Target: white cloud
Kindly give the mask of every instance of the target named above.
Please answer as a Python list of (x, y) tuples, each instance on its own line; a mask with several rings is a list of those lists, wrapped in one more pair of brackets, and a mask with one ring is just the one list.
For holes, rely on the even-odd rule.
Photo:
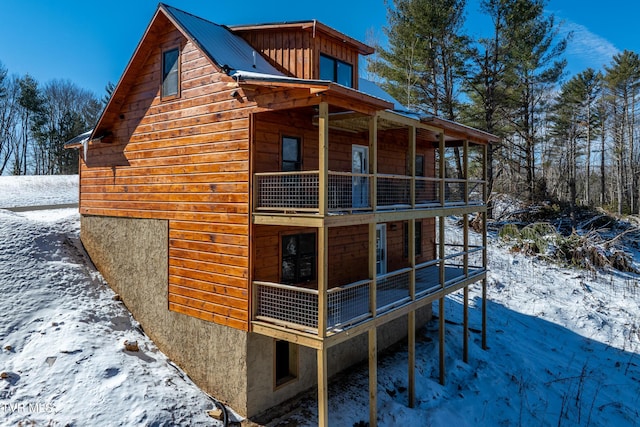
[(572, 32), (572, 37), (569, 39), (566, 52), (569, 57), (569, 63), (574, 58), (579, 59), (592, 68), (599, 69), (604, 65), (610, 63), (613, 56), (621, 52), (615, 45), (606, 39), (590, 31), (586, 26), (570, 21), (564, 20), (561, 26), (561, 33), (565, 36)]

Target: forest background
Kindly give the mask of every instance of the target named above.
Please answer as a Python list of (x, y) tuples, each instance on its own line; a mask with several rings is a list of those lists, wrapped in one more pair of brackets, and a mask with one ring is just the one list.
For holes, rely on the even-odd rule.
[[(489, 149), (489, 194), (505, 193), (529, 202), (550, 201), (574, 208), (578, 206), (601, 207), (619, 214), (640, 214), (640, 148), (637, 139), (640, 124), (636, 118), (640, 84), (640, 57), (633, 51), (625, 50), (614, 55), (602, 69), (588, 68), (571, 76), (567, 75), (565, 51), (572, 36), (545, 7), (546, 0), (481, 0), (480, 10), (492, 25), (487, 37), (475, 38), (465, 33), (466, 0), (390, 0), (387, 4), (387, 24), (382, 30), (384, 41), (373, 31), (366, 42), (376, 47), (376, 53), (365, 59), (365, 77), (379, 84), (409, 109), (476, 127), (499, 136), (502, 141)], [(78, 172), (77, 151), (63, 149), (64, 142), (94, 127), (115, 85), (105, 81), (105, 93), (100, 96), (69, 81), (57, 79), (42, 83), (30, 76), (13, 74), (0, 63), (0, 175), (72, 174)]]

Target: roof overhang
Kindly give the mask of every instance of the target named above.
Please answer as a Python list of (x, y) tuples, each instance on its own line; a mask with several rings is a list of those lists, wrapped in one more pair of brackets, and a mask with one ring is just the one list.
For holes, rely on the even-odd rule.
[(375, 52), (375, 48), (370, 46), (340, 32), (316, 20), (308, 20), (304, 21), (300, 21), (273, 23), (250, 25), (245, 25), (229, 26), (230, 30), (234, 32), (246, 32), (272, 30), (276, 31), (286, 29), (308, 31), (314, 34), (321, 33), (326, 36), (340, 42), (345, 43), (357, 49), (361, 55), (369, 55)]

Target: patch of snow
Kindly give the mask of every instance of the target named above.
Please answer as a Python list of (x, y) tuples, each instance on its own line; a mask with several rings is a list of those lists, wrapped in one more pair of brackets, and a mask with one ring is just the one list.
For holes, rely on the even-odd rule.
[(56, 176), (0, 176), (0, 208), (4, 208), (22, 206), (29, 206), (78, 203), (78, 175), (58, 175)]
[[(488, 426), (505, 425), (584, 426), (639, 425), (640, 399), (640, 280), (636, 275), (591, 272), (562, 267), (509, 251), (509, 246), (492, 239), (489, 246), (488, 307), (488, 351), (481, 349), (481, 285), (470, 287), (469, 363), (462, 362), (463, 294), (455, 293), (445, 299), (446, 337), (446, 384), (439, 385), (437, 318), (416, 334), (416, 407), (407, 407), (407, 347), (378, 358), (378, 420), (380, 426)], [(87, 260), (78, 242), (79, 217), (75, 210), (64, 210), (15, 213), (0, 210), (0, 371), (7, 377), (0, 380), (0, 425), (217, 425), (205, 412), (213, 403), (142, 333), (124, 306), (111, 298), (113, 294)], [(349, 426), (368, 417), (368, 376), (366, 364), (340, 376), (329, 385), (330, 425)], [(317, 422), (315, 391), (292, 412), (278, 421), (287, 425), (311, 426)], [(23, 192), (33, 200), (57, 190), (46, 177), (45, 186), (25, 179)], [(462, 232), (454, 218), (447, 222), (446, 237), (460, 242)], [(0, 179), (0, 191), (5, 203), (16, 203), (5, 196), (11, 180)], [(124, 340), (137, 341), (140, 352), (124, 351)], [(482, 240), (476, 234), (470, 240)], [(439, 316), (437, 303), (433, 312)]]

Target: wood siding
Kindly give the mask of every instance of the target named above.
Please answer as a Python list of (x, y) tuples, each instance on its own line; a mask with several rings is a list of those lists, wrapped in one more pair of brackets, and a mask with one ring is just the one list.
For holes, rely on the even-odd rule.
[(272, 29), (259, 31), (237, 31), (246, 41), (271, 62), (280, 71), (290, 76), (305, 79), (319, 79), (320, 74), (319, 67), (319, 59), (321, 53), (351, 64), (353, 68), (354, 87), (357, 88), (359, 53), (357, 49), (345, 43), (326, 36), (319, 32), (314, 35), (312, 29)]
[[(81, 163), (81, 185), (80, 212), (85, 215), (164, 219), (169, 220), (169, 286), (168, 305), (171, 310), (245, 330), (249, 329), (249, 293), (248, 288), (249, 244), (249, 112), (251, 105), (246, 102), (242, 103), (231, 97), (230, 78), (218, 72), (208, 59), (174, 27), (166, 25), (166, 31), (158, 36), (159, 43), (151, 49), (144, 65), (132, 71), (134, 80), (120, 111), (120, 116), (110, 127), (113, 133), (111, 144), (95, 143), (90, 146), (87, 161)], [(160, 101), (161, 69), (161, 51), (172, 46), (181, 46), (181, 72), (180, 98), (169, 101)]]
[[(368, 226), (364, 225), (332, 228), (329, 231), (329, 271), (328, 284), (329, 288), (345, 285), (368, 278)], [(253, 265), (255, 280), (279, 283), (281, 278), (281, 242), (282, 236), (287, 234), (312, 233), (317, 230), (310, 228), (272, 226), (255, 226), (254, 236), (255, 250), (255, 261)], [(387, 262), (389, 272), (410, 266), (408, 259), (404, 254), (405, 243), (404, 230), (404, 223), (400, 222), (387, 223)], [(421, 220), (423, 233), (422, 240), (422, 254), (416, 257), (416, 263), (426, 262), (435, 258), (435, 219), (430, 218)], [(316, 289), (316, 282), (308, 285)]]

